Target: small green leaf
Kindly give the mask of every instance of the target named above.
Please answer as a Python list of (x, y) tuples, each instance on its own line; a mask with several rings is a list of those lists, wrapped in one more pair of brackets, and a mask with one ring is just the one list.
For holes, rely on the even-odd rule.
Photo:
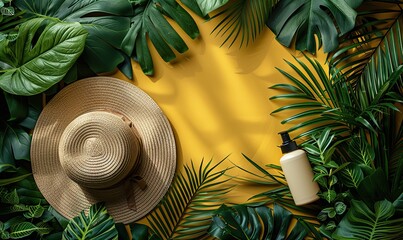
[(18, 223), (14, 225), (12, 225), (10, 231), (10, 235), (12, 239), (17, 239), (26, 237), (30, 235), (38, 229), (33, 223), (27, 222), (21, 222), (23, 223)]
[(335, 205), (335, 210), (338, 215), (342, 215), (346, 210), (347, 208), (346, 204), (345, 204), (342, 202), (336, 202)]
[(335, 199), (337, 195), (335, 191), (333, 190), (329, 190), (322, 193), (317, 194), (320, 196), (328, 202), (330, 203)]

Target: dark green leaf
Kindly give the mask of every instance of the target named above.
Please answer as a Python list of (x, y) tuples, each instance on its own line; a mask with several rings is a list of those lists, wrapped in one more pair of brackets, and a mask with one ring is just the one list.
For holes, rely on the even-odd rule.
[(335, 205), (335, 211), (338, 215), (342, 215), (346, 210), (347, 208), (346, 204), (345, 204), (342, 202), (336, 202)]
[[(267, 206), (259, 206), (237, 205), (231, 208), (223, 205), (216, 211), (211, 225), (209, 230), (209, 234), (219, 239), (237, 239), (241, 240), (246, 239), (285, 239), (291, 226), (290, 222), (293, 215), (289, 211), (275, 204), (273, 213)], [(298, 221), (290, 233), (290, 239), (301, 239), (305, 237), (307, 233), (307, 231), (299, 225)]]
[(7, 120), (10, 121), (19, 120), (23, 119), (27, 116), (28, 112), (28, 103), (26, 98), (22, 96), (18, 96), (10, 94), (9, 94), (5, 92), (4, 94), (7, 104), (10, 115), (10, 119)]
[(180, 53), (186, 52), (188, 48), (186, 44), (180, 36), (167, 20), (166, 17), (173, 19), (191, 38), (195, 38), (200, 34), (197, 26), (191, 15), (182, 8), (176, 1), (166, 0), (148, 0), (137, 7), (135, 14), (131, 21), (131, 27), (125, 37), (121, 45), (124, 52), (128, 55), (138, 60), (144, 73), (148, 75), (153, 75), (153, 65), (147, 41), (147, 37), (149, 38), (161, 57), (167, 62), (172, 60), (177, 57), (171, 48), (172, 47)]
[(356, 164), (351, 164), (345, 168), (340, 172), (341, 174), (341, 180), (343, 184), (350, 188), (358, 188), (359, 185), (362, 180), (363, 180), (364, 176), (363, 172), (360, 167)]
[(393, 219), (393, 217), (395, 210), (391, 202), (384, 200), (375, 203), (374, 207), (375, 211), (374, 211), (367, 207), (365, 203), (361, 201), (352, 200), (352, 205), (345, 217), (340, 222), (333, 235), (333, 239), (366, 239), (370, 240), (381, 239), (397, 239), (401, 237), (403, 221), (402, 217), (398, 219)]
[(351, 1), (341, 0), (282, 0), (277, 5), (267, 24), (276, 35), (277, 40), (282, 44), (289, 47), (294, 39), (296, 40), (296, 48), (302, 51), (306, 50), (314, 54), (317, 48), (315, 38), (315, 34), (318, 38), (319, 46), (323, 43), (325, 52), (329, 52), (338, 47), (338, 36), (346, 33), (354, 27), (357, 13), (353, 9), (359, 6), (363, 0), (355, 0)]

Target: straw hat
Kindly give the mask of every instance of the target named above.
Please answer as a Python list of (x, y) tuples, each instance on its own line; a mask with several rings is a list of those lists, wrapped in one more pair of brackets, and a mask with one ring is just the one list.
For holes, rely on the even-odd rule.
[(175, 142), (171, 127), (166, 117), (157, 105), (148, 95), (132, 84), (110, 77), (94, 77), (81, 80), (66, 87), (57, 94), (46, 106), (43, 110), (34, 129), (31, 147), (31, 158), (33, 175), (40, 190), (50, 205), (67, 218), (72, 218), (96, 202), (105, 202), (108, 212), (116, 222), (130, 223), (143, 217), (157, 205), (168, 189), (174, 174), (176, 165), (176, 153)]

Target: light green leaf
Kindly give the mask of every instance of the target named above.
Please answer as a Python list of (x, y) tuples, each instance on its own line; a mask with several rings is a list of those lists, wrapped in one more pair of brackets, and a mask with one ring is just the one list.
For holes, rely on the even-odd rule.
[(277, 40), (282, 44), (289, 47), (294, 39), (296, 39), (296, 49), (303, 51), (307, 50), (311, 53), (315, 53), (317, 48), (315, 38), (315, 34), (318, 38), (319, 46), (323, 44), (325, 52), (329, 52), (338, 47), (338, 36), (346, 33), (352, 29), (355, 25), (355, 20), (357, 13), (353, 10), (360, 5), (363, 0), (281, 0), (277, 5), (267, 24), (276, 35)]
[[(24, 23), (20, 27), (20, 33), (17, 41), (9, 46), (15, 57), (18, 64), (12, 68), (4, 70), (0, 77), (0, 88), (12, 94), (21, 95), (33, 95), (44, 91), (61, 80), (75, 62), (82, 52), (87, 33), (79, 23), (64, 23), (50, 22), (42, 18), (35, 18)], [(33, 36), (40, 36), (34, 41)], [(43, 30), (40, 29), (45, 26)]]
[[(39, 15), (53, 17), (65, 22), (79, 22), (88, 33), (88, 36), (85, 42), (85, 47), (82, 58), (92, 71), (96, 73), (101, 73), (110, 72), (116, 69), (117, 65), (124, 61), (123, 55), (120, 49), (120, 45), (130, 26), (130, 16), (134, 13), (131, 4), (126, 0), (114, 0), (112, 5), (109, 0), (42, 0), (40, 5), (36, 0), (15, 0), (15, 5), (22, 10)], [(78, 43), (82, 47), (84, 43)]]
[(118, 232), (115, 227), (112, 217), (108, 214), (106, 209), (102, 203), (98, 203), (91, 206), (89, 210), (88, 217), (83, 210), (79, 215), (70, 220), (70, 222), (66, 228), (63, 233), (63, 239), (70, 240), (77, 239), (86, 240), (84, 239), (102, 240), (117, 239)]
[(219, 8), (229, 2), (227, 1), (229, 0), (196, 0), (196, 1), (200, 8), (204, 16), (215, 10)]
[(10, 233), (10, 237), (13, 239), (18, 239), (26, 237), (30, 235), (34, 232), (38, 230), (38, 227), (33, 224), (34, 223), (26, 222), (22, 222), (11, 226)]

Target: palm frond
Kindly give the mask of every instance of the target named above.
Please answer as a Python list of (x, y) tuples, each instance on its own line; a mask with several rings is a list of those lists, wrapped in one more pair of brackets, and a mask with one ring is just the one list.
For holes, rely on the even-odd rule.
[(163, 239), (200, 239), (207, 236), (207, 231), (210, 224), (213, 211), (224, 202), (225, 196), (232, 188), (225, 184), (231, 179), (224, 177), (226, 170), (218, 170), (216, 169), (225, 158), (217, 164), (212, 165), (212, 159), (206, 163), (203, 160), (197, 170), (192, 161), (191, 165), (185, 165), (185, 173), (180, 172), (175, 178), (170, 189), (163, 199), (160, 204), (147, 218), (150, 225), (154, 232), (158, 234)]
[(229, 48), (235, 43), (238, 38), (241, 38), (239, 45), (241, 48), (245, 43), (246, 47), (251, 41), (253, 42), (264, 28), (267, 20), (274, 6), (280, 0), (235, 0), (230, 3), (225, 5), (223, 10), (219, 12), (210, 19), (213, 19), (223, 15), (222, 19), (213, 30), (212, 33), (216, 32), (217, 36), (219, 35), (225, 38), (221, 46), (222, 46), (229, 42)]
[[(357, 19), (356, 27), (346, 35), (342, 37), (341, 43), (338, 49), (329, 54), (328, 59), (331, 70), (337, 73), (342, 72), (346, 79), (355, 85), (363, 76), (370, 73), (370, 69), (380, 65), (384, 62), (388, 63), (389, 68), (380, 70), (388, 71), (380, 73), (387, 73), (396, 68), (403, 63), (402, 35), (402, 31), (401, 27), (403, 19), (403, 14), (402, 3), (399, 1), (390, 2), (380, 1), (368, 1), (359, 9)], [(368, 84), (374, 84), (377, 82), (372, 82)]]

